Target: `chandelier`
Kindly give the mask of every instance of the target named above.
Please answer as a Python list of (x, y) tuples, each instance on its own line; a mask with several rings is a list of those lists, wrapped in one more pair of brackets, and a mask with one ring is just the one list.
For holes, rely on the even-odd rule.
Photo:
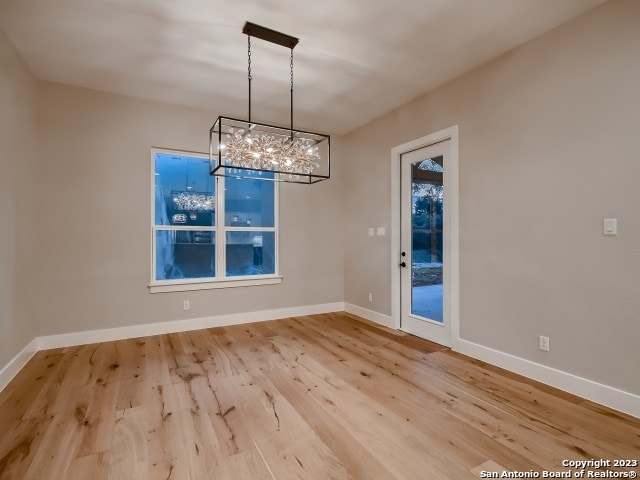
[[(298, 44), (298, 39), (276, 31), (247, 22), (242, 30), (248, 39), (248, 120), (244, 120), (219, 116), (210, 130), (210, 140), (209, 157), (211, 175), (239, 178), (261, 179), (295, 183), (315, 183), (330, 178), (330, 136), (293, 129), (293, 49)], [(253, 122), (251, 116), (251, 40), (252, 36), (290, 49), (290, 124), (289, 128)], [(258, 172), (257, 176), (251, 173)]]

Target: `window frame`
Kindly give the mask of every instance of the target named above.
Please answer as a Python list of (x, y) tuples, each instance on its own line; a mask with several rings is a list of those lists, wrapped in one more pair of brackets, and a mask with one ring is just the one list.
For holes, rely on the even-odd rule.
[[(208, 153), (158, 147), (151, 147), (150, 190), (150, 203), (151, 207), (150, 216), (151, 225), (150, 234), (150, 276), (151, 280), (148, 286), (150, 293), (159, 293), (266, 285), (271, 285), (281, 283), (283, 278), (279, 272), (280, 249), (279, 220), (279, 201), (280, 193), (279, 182), (274, 181), (274, 227), (248, 227), (226, 226), (225, 213), (225, 177), (215, 176), (214, 196), (216, 201), (214, 226), (192, 226), (156, 225), (155, 213), (155, 166), (156, 154), (174, 154), (201, 158), (208, 161)], [(215, 277), (207, 277), (183, 279), (156, 280), (156, 231), (213, 231), (215, 240)], [(248, 231), (273, 232), (275, 239), (274, 273), (263, 275), (226, 276), (226, 233), (234, 231)]]

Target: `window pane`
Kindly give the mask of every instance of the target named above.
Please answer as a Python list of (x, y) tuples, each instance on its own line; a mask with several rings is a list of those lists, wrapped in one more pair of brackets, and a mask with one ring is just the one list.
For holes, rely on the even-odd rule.
[(215, 231), (187, 230), (157, 230), (156, 235), (156, 280), (181, 279), (188, 279), (215, 276)]
[(226, 233), (226, 274), (229, 276), (237, 276), (275, 274), (275, 232), (247, 231), (235, 231)]
[[(225, 178), (225, 224), (229, 226), (250, 227), (274, 227), (274, 194), (275, 182), (263, 179), (268, 178), (273, 179), (273, 173), (255, 172), (250, 172), (248, 176), (264, 178), (255, 180), (244, 178)], [(243, 176), (247, 176), (247, 172), (243, 172)]]
[(208, 159), (196, 157), (165, 153), (155, 153), (155, 225), (162, 225), (215, 226), (215, 185), (214, 178), (209, 173), (209, 166)]

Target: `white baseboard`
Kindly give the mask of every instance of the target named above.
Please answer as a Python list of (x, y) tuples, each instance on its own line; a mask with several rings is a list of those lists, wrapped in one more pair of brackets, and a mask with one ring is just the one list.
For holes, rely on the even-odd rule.
[(10, 361), (0, 370), (0, 391), (2, 391), (15, 376), (27, 363), (37, 351), (37, 343), (35, 339), (30, 342)]
[(295, 307), (199, 318), (113, 328), (107, 329), (78, 332), (38, 337), (35, 340), (38, 350), (42, 350), (132, 338), (225, 326), (280, 319), (290, 317), (344, 311), (344, 302), (333, 303)]
[(640, 418), (640, 396), (550, 367), (462, 339), (458, 339), (453, 342), (453, 350), (535, 380), (625, 413)]
[(371, 321), (390, 328), (395, 328), (391, 316), (383, 314), (349, 303), (344, 303), (344, 310), (349, 313), (356, 315)]

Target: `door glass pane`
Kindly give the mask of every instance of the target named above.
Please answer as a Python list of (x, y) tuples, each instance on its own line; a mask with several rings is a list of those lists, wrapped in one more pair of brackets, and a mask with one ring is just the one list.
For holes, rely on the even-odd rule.
[(207, 230), (156, 230), (156, 280), (203, 278), (215, 277), (215, 231)]
[[(238, 179), (229, 177), (225, 182), (225, 225), (235, 227), (274, 227), (274, 194), (275, 182), (264, 179), (273, 179), (273, 173), (265, 172), (249, 172), (243, 174), (243, 178)], [(245, 177), (256, 177), (255, 181)]]
[(443, 157), (441, 156), (412, 164), (412, 291), (411, 314), (442, 323), (443, 319), (443, 202), (444, 198), (443, 175)]
[(275, 232), (255, 231), (232, 231), (226, 233), (226, 272), (227, 276), (239, 276), (273, 274), (275, 273)]

